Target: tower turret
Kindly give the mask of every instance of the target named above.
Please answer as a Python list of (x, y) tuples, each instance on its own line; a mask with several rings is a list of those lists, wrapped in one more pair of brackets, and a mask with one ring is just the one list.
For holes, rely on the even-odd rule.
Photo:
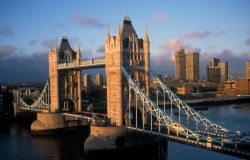
[(145, 70), (145, 76), (146, 90), (146, 94), (149, 95), (149, 76), (150, 60), (150, 43), (147, 31), (146, 29), (144, 36), (143, 44), (144, 54)]
[(81, 59), (81, 54), (79, 45), (78, 45), (76, 53), (76, 64), (78, 65), (80, 63)]

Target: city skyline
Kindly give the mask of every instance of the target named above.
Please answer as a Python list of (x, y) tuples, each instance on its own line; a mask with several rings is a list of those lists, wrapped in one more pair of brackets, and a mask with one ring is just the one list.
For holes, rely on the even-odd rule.
[(158, 1), (157, 3), (140, 1), (136, 4), (131, 1), (117, 2), (107, 1), (103, 2), (95, 1), (75, 1), (74, 3), (67, 1), (30, 1), (26, 0), (21, 2), (13, 0), (11, 1), (4, 0), (0, 2), (1, 13), (0, 15), (2, 22), (0, 25), (0, 81), (12, 81), (29, 80), (33, 81), (44, 80), (48, 79), (48, 53), (50, 44), (56, 45), (65, 33), (69, 38), (72, 46), (75, 50), (79, 44), (84, 58), (90, 58), (104, 55), (104, 50), (105, 36), (108, 28), (113, 36), (118, 29), (118, 25), (122, 23), (123, 17), (128, 14), (137, 30), (139, 37), (144, 35), (145, 30), (148, 30), (149, 37), (151, 44), (151, 65), (158, 73), (174, 75), (174, 51), (180, 47), (200, 53), (201, 80), (205, 78), (205, 67), (209, 62), (210, 58), (215, 57), (220, 59), (229, 63), (229, 74), (236, 77), (245, 75), (245, 61), (250, 58), (250, 22), (246, 20), (250, 19), (250, 12), (248, 8), (250, 5), (249, 1), (199, 1), (184, 1), (180, 2), (172, 1)]

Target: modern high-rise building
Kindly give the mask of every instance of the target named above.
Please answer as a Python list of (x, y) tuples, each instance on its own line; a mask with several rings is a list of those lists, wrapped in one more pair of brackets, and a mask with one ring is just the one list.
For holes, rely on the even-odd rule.
[(220, 74), (221, 79), (221, 83), (226, 82), (228, 79), (228, 62), (220, 62), (219, 64), (218, 62), (218, 67), (219, 65), (221, 76)]
[(102, 74), (98, 73), (95, 75), (94, 85), (99, 87), (103, 86), (103, 78)]
[(83, 87), (89, 88), (90, 86), (91, 88), (91, 75), (87, 74), (86, 73), (83, 77)]
[(246, 79), (250, 79), (250, 60), (247, 60), (246, 63)]
[(188, 80), (195, 81), (199, 80), (199, 53), (195, 52), (185, 54), (185, 50), (182, 48), (181, 48), (175, 52), (175, 59), (176, 61), (175, 66), (175, 70), (176, 80)]
[(211, 58), (210, 61), (210, 66), (217, 67), (220, 61), (220, 59), (216, 58)]
[(215, 58), (211, 58), (210, 61), (210, 65), (206, 67), (206, 79), (208, 82), (219, 83), (223, 83), (227, 81), (228, 79), (228, 62), (220, 62), (220, 59)]
[(181, 48), (175, 52), (175, 58), (176, 62), (175, 65), (175, 75), (177, 80), (186, 80), (186, 59), (185, 50), (182, 48)]
[(206, 66), (206, 80), (209, 82), (216, 83), (220, 83), (221, 81), (221, 70), (217, 65), (216, 67)]
[(199, 76), (200, 78), (199, 73), (200, 75), (199, 70), (199, 53), (195, 52), (191, 53), (187, 53), (186, 56), (186, 80), (196, 81), (199, 80)]

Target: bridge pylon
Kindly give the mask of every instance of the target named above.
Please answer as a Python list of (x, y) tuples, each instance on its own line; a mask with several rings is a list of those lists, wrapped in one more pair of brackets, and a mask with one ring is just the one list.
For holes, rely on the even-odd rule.
[(58, 70), (58, 65), (64, 64), (73, 63), (76, 65), (79, 65), (81, 57), (81, 53), (79, 47), (78, 48), (76, 52), (72, 49), (66, 36), (65, 35), (62, 39), (61, 44), (59, 48), (60, 49), (56, 48), (50, 50), (48, 55), (49, 57), (49, 70), (50, 90), (51, 108), (51, 112), (57, 112), (62, 110), (75, 111), (81, 111), (81, 71), (80, 69), (64, 70)]
[(149, 94), (149, 73), (150, 51), (150, 44), (147, 32), (145, 34), (144, 39), (138, 37), (136, 32), (129, 17), (125, 15), (122, 26), (119, 26), (116, 36), (110, 36), (109, 30), (106, 36), (105, 47), (106, 70), (107, 84), (107, 112), (108, 116), (111, 120), (111, 123), (118, 126), (122, 126), (126, 124), (125, 113), (128, 108), (128, 83), (121, 70), (121, 65), (125, 67), (130, 71), (131, 75), (136, 81), (141, 88), (143, 88), (147, 95)]

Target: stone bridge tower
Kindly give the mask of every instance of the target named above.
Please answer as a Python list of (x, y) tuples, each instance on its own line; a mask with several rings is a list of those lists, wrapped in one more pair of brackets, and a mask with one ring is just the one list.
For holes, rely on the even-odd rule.
[(72, 63), (79, 64), (81, 55), (79, 47), (78, 48), (76, 52), (72, 49), (66, 36), (65, 35), (62, 39), (59, 49), (57, 48), (51, 49), (49, 52), (49, 70), (50, 88), (51, 110), (51, 112), (57, 112), (61, 110), (76, 111), (81, 111), (81, 70), (75, 70), (77, 69), (71, 70), (57, 70), (57, 68), (58, 64), (65, 63), (63, 64)]
[(129, 17), (125, 16), (121, 27), (119, 26), (116, 36), (111, 36), (109, 32), (107, 33), (105, 43), (106, 74), (107, 80), (107, 109), (108, 117), (111, 118), (111, 123), (116, 125), (121, 126), (125, 124), (125, 112), (127, 108), (128, 92), (128, 83), (120, 68), (122, 64), (129, 72), (130, 72), (131, 76), (143, 90), (148, 96), (149, 92), (149, 74), (150, 52), (150, 44), (147, 32), (145, 34), (143, 39), (138, 37), (136, 32)]

